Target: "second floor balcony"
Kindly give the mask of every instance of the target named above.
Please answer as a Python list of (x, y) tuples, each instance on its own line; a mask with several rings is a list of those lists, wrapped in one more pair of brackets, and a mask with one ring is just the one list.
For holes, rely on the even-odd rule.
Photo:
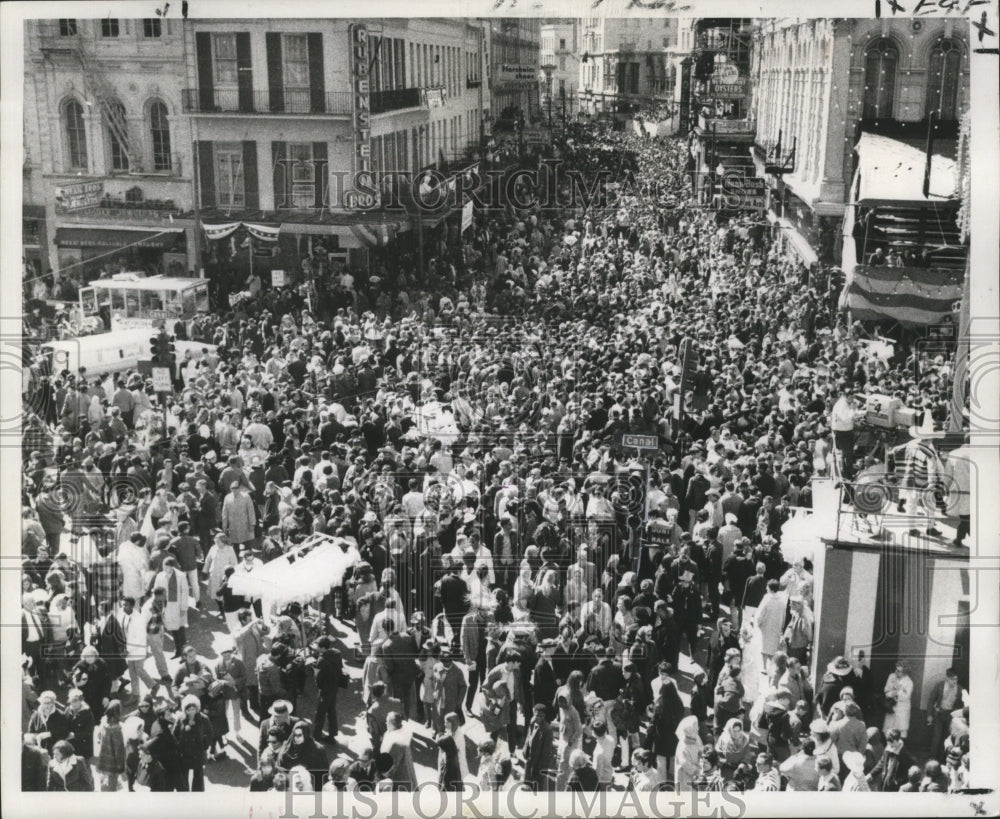
[(211, 114), (294, 114), (348, 117), (354, 112), (351, 92), (322, 92), (310, 89), (283, 89), (280, 93), (269, 90), (229, 89), (214, 88), (210, 89), (189, 88), (182, 91), (183, 108), (186, 113)]
[(375, 115), (395, 111), (421, 107), (425, 105), (426, 97), (420, 88), (413, 87), (372, 92), (370, 97), (371, 113)]
[(707, 134), (712, 134), (716, 136), (737, 137), (743, 137), (752, 136), (755, 132), (756, 121), (749, 117), (734, 119), (729, 119), (703, 115), (698, 116), (698, 126), (701, 131)]

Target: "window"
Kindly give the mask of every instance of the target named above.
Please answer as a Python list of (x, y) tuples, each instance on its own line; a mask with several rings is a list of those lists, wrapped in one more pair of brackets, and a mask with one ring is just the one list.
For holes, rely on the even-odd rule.
[(566, 71), (566, 58), (563, 54), (559, 58), (559, 71)]
[(564, 38), (560, 38), (559, 43), (559, 49), (561, 50), (565, 50), (566, 48), (566, 39)]
[(123, 104), (118, 101), (112, 101), (108, 103), (109, 110), (107, 114), (108, 118), (116, 123), (115, 128), (108, 124), (107, 130), (111, 159), (111, 167), (113, 171), (129, 171), (129, 157), (127, 145), (122, 142), (121, 136), (126, 120), (126, 112)]
[(295, 112), (305, 112), (310, 110), (308, 42), (308, 38), (306, 34), (283, 35), (282, 54), (285, 98), (287, 110)]
[(313, 206), (315, 201), (315, 165), (313, 161), (313, 148), (312, 143), (289, 143), (288, 148), (288, 155), (291, 168), (292, 185), (291, 198), (291, 207), (298, 208), (309, 208)]
[(159, 38), (162, 34), (162, 21), (157, 18), (147, 18), (143, 20), (143, 35), (147, 38)]
[(669, 37), (663, 37), (662, 40), (662, 47), (667, 48), (669, 44)]
[(215, 168), (217, 201), (220, 207), (234, 207), (241, 208), (245, 206), (244, 172), (242, 146), (238, 143), (218, 143), (215, 147)]
[(962, 49), (954, 40), (942, 39), (935, 45), (930, 55), (927, 92), (927, 113), (934, 112), (940, 121), (953, 121), (958, 119), (958, 93), (961, 74)]
[(101, 20), (101, 36), (107, 38), (117, 38), (119, 35), (119, 20), (116, 18), (105, 18)]
[(898, 62), (898, 51), (890, 39), (882, 38), (873, 43), (865, 54), (865, 81), (863, 115), (863, 119), (892, 118), (893, 110), (896, 70)]
[(64, 108), (64, 112), (69, 168), (74, 169), (87, 169), (86, 137), (82, 106), (75, 100), (70, 100)]
[(78, 34), (77, 23), (76, 19), (68, 18), (70, 19), (64, 18), (59, 20), (59, 32), (60, 36), (74, 36)]
[(212, 39), (213, 45), (213, 57), (214, 79), (216, 85), (235, 87), (238, 83), (238, 72), (236, 42), (236, 34), (215, 34)]
[(170, 137), (167, 108), (162, 102), (154, 102), (150, 108), (150, 129), (152, 145), (153, 171), (171, 171), (171, 154)]

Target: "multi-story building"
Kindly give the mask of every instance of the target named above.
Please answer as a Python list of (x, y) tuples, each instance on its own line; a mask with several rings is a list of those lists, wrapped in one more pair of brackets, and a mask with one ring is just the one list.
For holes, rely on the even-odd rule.
[(693, 21), (690, 33), (684, 33), (692, 39), (691, 59), (684, 67), (685, 98), (690, 105), (683, 123), (691, 136), (693, 163), (692, 171), (694, 186), (703, 202), (709, 203), (720, 190), (722, 177), (727, 173), (753, 172), (748, 150), (754, 135), (754, 122), (750, 111), (751, 95), (750, 61), (751, 57), (751, 20), (747, 18), (701, 18)]
[(673, 79), (670, 75), (667, 52), (677, 41), (677, 18), (637, 18), (585, 18), (582, 24), (579, 94), (581, 111), (591, 115), (605, 115), (622, 120), (633, 113), (672, 99)]
[(540, 115), (539, 86), (541, 23), (540, 18), (498, 18), (482, 21), (486, 41), (490, 103), (490, 116), (493, 127), (503, 129), (512, 126), (518, 115), (526, 119), (535, 119)]
[(377, 178), (393, 171), (411, 175), (430, 168), (445, 172), (475, 162), (481, 141), (484, 104), (482, 94), (482, 38), (479, 26), (462, 20), (413, 18), (369, 20), (320, 19), (226, 20), (189, 21), (184, 105), (191, 118), (198, 162), (197, 192), (202, 218), (209, 222), (262, 221), (280, 225), (279, 250), (273, 267), (287, 267), (320, 236), (327, 251), (357, 264), (366, 264), (368, 248), (383, 246), (412, 224), (405, 212), (383, 210), (388, 189)]
[[(883, 19), (819, 20), (773, 19), (756, 22), (752, 73), (756, 85), (751, 115), (756, 124), (754, 162), (770, 186), (771, 215), (802, 260), (841, 264), (848, 279), (848, 306), (857, 317), (890, 316), (911, 324), (937, 319), (944, 313), (930, 306), (908, 311), (899, 306), (922, 298), (900, 299), (909, 281), (936, 278), (939, 284), (933, 297), (940, 304), (959, 299), (967, 252), (956, 223), (960, 203), (955, 164), (960, 115), (968, 104), (968, 33), (952, 19)], [(867, 286), (869, 259), (891, 256), (897, 271), (893, 306), (885, 299), (887, 271), (878, 272), (879, 284)], [(917, 275), (911, 268), (918, 267), (935, 271)]]
[(547, 118), (572, 117), (577, 110), (577, 92), (580, 73), (579, 19), (548, 21), (541, 26), (541, 68), (543, 73), (542, 84), (542, 105)]
[(25, 257), (29, 273), (70, 271), (95, 279), (102, 268), (116, 272), (121, 268), (186, 274), (196, 266), (196, 226), (191, 216), (193, 167), (190, 135), (182, 104), (184, 52), (181, 19), (122, 19), (109, 17), (101, 19), (53, 19), (26, 22), (24, 104), (24, 136), (25, 154), (23, 210)]

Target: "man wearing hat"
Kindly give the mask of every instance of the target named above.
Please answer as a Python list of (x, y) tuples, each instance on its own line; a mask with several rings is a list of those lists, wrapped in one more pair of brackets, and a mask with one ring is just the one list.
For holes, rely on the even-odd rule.
[(153, 703), (155, 718), (149, 728), (150, 739), (144, 747), (152, 759), (159, 763), (165, 773), (168, 790), (175, 791), (184, 791), (188, 789), (182, 778), (183, 770), (180, 749), (174, 735), (175, 718), (174, 713), (175, 703), (170, 697), (161, 692), (153, 697)]
[(841, 693), (845, 687), (851, 686), (854, 680), (854, 672), (848, 660), (842, 656), (838, 656), (829, 663), (819, 685), (816, 697), (816, 703), (821, 714), (828, 719), (834, 705), (840, 700)]
[(247, 688), (247, 669), (242, 659), (237, 655), (235, 641), (229, 636), (223, 638), (222, 644), (219, 648), (221, 657), (213, 669), (213, 673), (216, 680), (223, 680), (231, 685), (235, 695), (227, 701), (232, 716), (229, 722), (235, 737), (239, 738), (241, 727), (241, 704), (246, 696)]
[(810, 736), (815, 744), (814, 757), (817, 761), (824, 757), (833, 765), (832, 769), (835, 774), (840, 768), (840, 761), (836, 747), (830, 735), (830, 728), (825, 720), (817, 718), (809, 724)]
[[(313, 726), (314, 736), (318, 741), (335, 742), (338, 731), (337, 698), (339, 690), (347, 687), (349, 679), (344, 672), (342, 654), (334, 647), (332, 637), (323, 634), (316, 642), (314, 649), (315, 662), (313, 669), (318, 694), (317, 707)], [(328, 732), (324, 735), (323, 728), (326, 721), (330, 722)]]
[(290, 701), (283, 699), (275, 699), (267, 710), (269, 716), (261, 721), (258, 748), (258, 754), (262, 753), (268, 746), (269, 733), (276, 730), (280, 732), (281, 743), (285, 743), (291, 735), (293, 724), (292, 718), (293, 706)]

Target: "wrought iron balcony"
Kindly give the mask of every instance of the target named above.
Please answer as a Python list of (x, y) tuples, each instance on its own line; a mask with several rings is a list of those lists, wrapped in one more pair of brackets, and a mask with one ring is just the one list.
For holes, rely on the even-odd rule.
[(302, 114), (349, 116), (354, 112), (351, 92), (317, 92), (307, 89), (297, 90), (285, 89), (279, 94), (267, 90), (213, 89), (204, 91), (197, 88), (183, 89), (182, 96), (183, 108), (186, 113), (213, 114), (227, 113), (274, 114)]
[(423, 107), (425, 98), (420, 89), (415, 87), (372, 92), (370, 96), (371, 111), (373, 115), (410, 108)]
[(755, 120), (751, 118), (727, 119), (702, 115), (698, 116), (698, 126), (704, 132), (710, 132), (718, 136), (741, 136), (752, 135), (755, 131)]

